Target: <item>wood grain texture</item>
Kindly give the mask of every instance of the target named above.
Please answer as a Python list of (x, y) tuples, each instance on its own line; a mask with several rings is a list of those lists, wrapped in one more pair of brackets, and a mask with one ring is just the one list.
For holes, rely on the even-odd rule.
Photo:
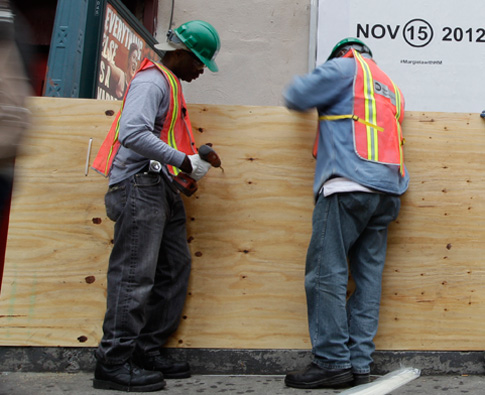
[[(193, 104), (188, 106), (198, 144), (211, 142), (221, 156), (223, 169), (212, 169), (200, 183), (196, 195), (185, 199), (188, 219), (188, 238), (193, 258), (193, 266), (186, 306), (179, 330), (169, 341), (169, 347), (265, 349), (307, 349), (311, 347), (308, 335), (304, 286), (304, 261), (311, 232), (313, 161), (311, 154), (316, 125), (316, 115), (292, 113), (280, 107), (223, 106)], [(0, 300), (0, 345), (47, 346), (96, 346), (100, 339), (106, 292), (106, 273), (114, 224), (106, 217), (103, 198), (107, 187), (106, 179), (92, 171), (85, 177), (85, 165), (89, 139), (93, 138), (91, 162), (120, 104), (116, 102), (71, 99), (31, 98), (32, 126), (16, 165), (16, 178), (7, 249), (6, 265)], [(387, 261), (384, 277), (380, 327), (376, 340), (378, 350), (483, 350), (485, 335), (482, 323), (485, 312), (484, 226), (485, 210), (482, 199), (484, 184), (485, 122), (476, 114), (423, 113), (409, 112), (404, 124), (406, 162), (411, 176), (410, 190), (403, 196), (400, 217), (391, 227)]]

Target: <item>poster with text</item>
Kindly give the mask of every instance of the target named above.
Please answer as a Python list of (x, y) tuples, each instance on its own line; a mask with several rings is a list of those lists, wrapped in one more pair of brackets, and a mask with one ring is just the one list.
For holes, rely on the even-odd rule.
[(96, 87), (96, 98), (106, 100), (122, 100), (127, 87), (142, 61), (146, 57), (157, 62), (161, 59), (158, 55), (135, 30), (116, 10), (112, 5), (108, 3), (106, 9), (103, 28), (100, 58), (98, 70), (98, 75)]
[(317, 51), (317, 65), (325, 62), (335, 44), (342, 39), (348, 37), (356, 37), (365, 42), (370, 48), (378, 65), (399, 85), (405, 97), (407, 110), (423, 111), (481, 113), (485, 108), (485, 76), (483, 72), (485, 64), (485, 11), (476, 0), (465, 0), (458, 2), (447, 0), (436, 1), (428, 0), (368, 0), (364, 2), (356, 0), (319, 0), (318, 7)]

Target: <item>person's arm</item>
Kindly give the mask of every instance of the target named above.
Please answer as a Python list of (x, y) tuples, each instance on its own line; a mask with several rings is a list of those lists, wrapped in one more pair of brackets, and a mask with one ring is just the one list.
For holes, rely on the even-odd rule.
[(306, 111), (313, 108), (320, 108), (325, 107), (339, 98), (340, 90), (335, 88), (339, 85), (338, 80), (344, 77), (345, 73), (340, 68), (338, 62), (332, 61), (324, 64), (316, 68), (313, 72), (303, 76), (294, 77), (293, 81), (285, 90), (283, 96), (286, 107), (292, 110), (301, 111)]
[(182, 168), (186, 162), (186, 156), (183, 152), (177, 151), (161, 140), (155, 132), (155, 121), (159, 113), (159, 108), (164, 105), (168, 108), (169, 93), (168, 86), (141, 78), (136, 77), (133, 81), (127, 95), (120, 121), (120, 132), (119, 137), (120, 143), (124, 146), (149, 159), (156, 160), (160, 162)]
[(115, 94), (118, 99), (122, 99), (124, 95), (125, 91), (126, 83), (126, 75), (124, 71), (120, 68), (112, 61), (105, 59), (108, 65), (111, 70), (110, 79), (110, 86), (115, 86)]

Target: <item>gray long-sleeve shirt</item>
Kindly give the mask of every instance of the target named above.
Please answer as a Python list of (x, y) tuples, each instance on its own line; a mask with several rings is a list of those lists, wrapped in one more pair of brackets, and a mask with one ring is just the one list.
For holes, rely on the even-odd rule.
[(133, 80), (126, 98), (120, 121), (119, 138), (121, 146), (114, 160), (110, 176), (109, 185), (113, 185), (139, 172), (148, 164), (149, 160), (156, 160), (164, 164), (168, 164), (178, 167), (182, 166), (185, 154), (172, 148), (160, 139), (160, 135), (169, 105), (170, 97), (170, 91), (168, 83), (162, 73), (153, 67), (138, 73)]

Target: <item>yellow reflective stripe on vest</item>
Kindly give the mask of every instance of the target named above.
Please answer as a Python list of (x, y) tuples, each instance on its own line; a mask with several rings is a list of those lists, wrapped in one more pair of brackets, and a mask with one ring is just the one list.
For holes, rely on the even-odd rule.
[[(167, 135), (167, 141), (169, 146), (177, 150), (177, 145), (175, 137), (175, 126), (179, 110), (178, 91), (178, 85), (173, 76), (170, 72), (165, 71), (164, 67), (157, 63), (154, 63), (164, 74), (167, 78), (171, 86), (173, 109), (171, 116), (170, 125)], [(173, 172), (177, 175), (180, 171), (179, 169), (173, 166)]]
[(371, 123), (364, 120), (360, 118), (356, 115), (351, 114), (348, 114), (344, 115), (324, 115), (319, 117), (319, 120), (328, 120), (330, 121), (344, 119), (351, 119), (366, 125), (367, 126), (381, 132), (384, 130), (383, 128)]
[(399, 121), (401, 114), (402, 99), (400, 91), (391, 79), (395, 93), (396, 101), (396, 114), (395, 116), (397, 125), (398, 135), (399, 146), (400, 168), (400, 172), (403, 177), (404, 175), (404, 161), (402, 145), (403, 145), (402, 130), (401, 125)]
[(124, 97), (122, 103), (121, 107), (117, 115), (117, 121), (114, 138), (113, 143), (114, 144), (111, 144), (109, 152), (107, 158), (105, 170), (104, 174), (108, 174), (109, 168), (109, 166), (115, 145), (118, 140), (120, 126), (120, 122), (121, 114), (122, 113), (125, 102), (126, 97)]
[[(354, 51), (354, 55), (362, 69), (363, 73), (365, 108), (365, 121), (373, 125), (377, 124), (376, 105), (374, 97), (374, 82), (371, 71), (368, 65), (357, 51)], [(368, 154), (368, 159), (378, 161), (378, 144), (377, 129), (366, 124), (367, 128)]]
[(165, 71), (164, 67), (157, 63), (155, 64), (167, 77), (171, 86), (173, 107), (172, 116), (170, 122), (170, 126), (167, 139), (169, 144), (172, 148), (177, 149), (177, 146), (174, 134), (174, 128), (176, 121), (178, 113), (178, 86), (171, 73)]
[[(108, 169), (111, 157), (113, 154), (113, 152), (114, 144), (112, 144), (109, 151), (106, 163), (105, 172), (105, 174), (108, 174), (109, 169)], [(119, 129), (119, 116), (116, 128), (116, 130), (114, 142), (118, 141)]]

